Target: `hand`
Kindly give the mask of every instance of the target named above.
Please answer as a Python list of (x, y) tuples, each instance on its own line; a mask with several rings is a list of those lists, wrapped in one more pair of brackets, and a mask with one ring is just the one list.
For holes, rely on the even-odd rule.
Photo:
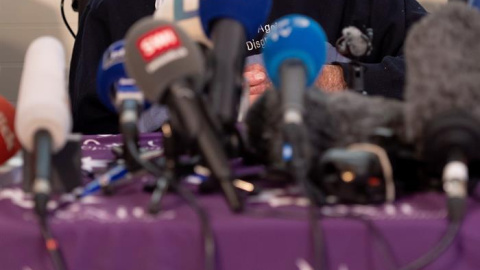
[(268, 89), (271, 87), (271, 83), (267, 76), (265, 68), (259, 64), (253, 64), (246, 67), (244, 72), (244, 76), (249, 84), (250, 90), (250, 105)]
[(315, 85), (322, 90), (326, 92), (335, 92), (344, 90), (348, 87), (343, 75), (343, 70), (341, 66), (335, 65), (325, 65), (322, 70), (321, 75), (316, 79)]

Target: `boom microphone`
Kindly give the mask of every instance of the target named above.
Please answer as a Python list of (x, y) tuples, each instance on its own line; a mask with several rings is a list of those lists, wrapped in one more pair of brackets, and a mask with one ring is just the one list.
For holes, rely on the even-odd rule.
[(20, 144), (17, 139), (14, 132), (15, 108), (4, 98), (0, 96), (0, 165), (10, 159), (20, 148)]
[(203, 112), (197, 91), (203, 86), (205, 63), (199, 48), (194, 42), (190, 40), (184, 32), (174, 25), (163, 21), (146, 18), (140, 21), (128, 32), (126, 42), (126, 64), (127, 70), (136, 80), (148, 99), (152, 101), (167, 104), (172, 115), (173, 124), (180, 129), (184, 129), (184, 139), (188, 142), (196, 142), (204, 159), (216, 180), (218, 180), (229, 205), (234, 212), (242, 210), (242, 205), (232, 183), (232, 174), (227, 155), (213, 130), (208, 124), (207, 118)]
[(245, 43), (247, 39), (251, 39), (257, 36), (258, 28), (267, 20), (270, 10), (272, 4), (272, 0), (200, 0), (200, 17), (204, 31), (212, 40), (214, 45), (213, 58), (213, 76), (208, 88), (208, 92), (214, 113), (217, 114), (219, 120), (224, 129), (231, 134), (235, 134), (235, 128), (242, 91), (243, 75), (243, 70), (246, 56)]

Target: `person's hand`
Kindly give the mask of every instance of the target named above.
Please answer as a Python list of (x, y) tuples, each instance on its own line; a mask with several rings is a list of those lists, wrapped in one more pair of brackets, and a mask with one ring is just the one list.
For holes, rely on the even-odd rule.
[(271, 83), (267, 76), (265, 68), (259, 64), (253, 64), (246, 67), (244, 72), (244, 76), (249, 84), (250, 90), (249, 96), (250, 98), (250, 105), (268, 89), (271, 87)]
[(341, 66), (335, 65), (325, 65), (322, 70), (321, 75), (316, 79), (315, 85), (322, 90), (326, 92), (334, 92), (341, 91), (347, 89), (347, 84), (345, 81), (343, 74), (343, 70)]

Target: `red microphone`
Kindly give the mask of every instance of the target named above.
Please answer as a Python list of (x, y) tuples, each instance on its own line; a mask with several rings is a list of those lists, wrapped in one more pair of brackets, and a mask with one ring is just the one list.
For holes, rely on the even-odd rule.
[(20, 148), (20, 144), (16, 137), (14, 133), (14, 129), (15, 109), (6, 99), (0, 96), (0, 165), (2, 164), (12, 157)]

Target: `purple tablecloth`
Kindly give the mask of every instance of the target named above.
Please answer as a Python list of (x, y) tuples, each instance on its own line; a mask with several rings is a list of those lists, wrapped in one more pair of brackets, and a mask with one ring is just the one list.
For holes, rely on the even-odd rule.
[[(149, 200), (149, 195), (141, 191), (142, 184), (130, 184), (120, 190), (112, 196), (96, 195), (55, 211), (51, 218), (52, 228), (61, 245), (69, 270), (96, 270), (203, 269), (203, 244), (198, 219), (192, 210), (178, 197), (170, 194), (163, 203), (163, 212), (155, 217), (148, 215), (144, 210)], [(340, 206), (323, 208), (321, 212), (326, 215), (361, 214), (371, 222), (350, 218), (323, 218), (319, 223), (324, 233), (329, 270), (381, 270), (390, 269), (391, 255), (402, 265), (419, 257), (440, 239), (446, 228), (445, 198), (441, 195), (432, 193), (414, 196), (398, 202), (393, 206)], [(217, 248), (217, 269), (232, 270), (309, 269), (313, 256), (305, 208), (298, 205), (303, 201), (290, 198), (273, 200), (251, 199), (247, 205), (247, 214), (237, 215), (231, 213), (220, 195), (198, 196), (200, 202), (208, 211), (213, 227)], [(46, 252), (32, 208), (32, 202), (26, 198), (20, 188), (3, 188), (0, 192), (0, 270), (30, 270), (51, 269), (50, 259)], [(427, 269), (443, 269), (472, 270), (480, 268), (480, 204), (471, 202), (469, 210), (459, 236), (445, 254)], [(113, 157), (109, 148), (121, 142), (117, 136), (85, 137), (83, 148), (85, 160), (92, 168)], [(144, 145), (157, 150), (161, 140), (156, 135), (145, 135), (142, 141)], [(389, 246), (391, 251), (384, 247)]]

